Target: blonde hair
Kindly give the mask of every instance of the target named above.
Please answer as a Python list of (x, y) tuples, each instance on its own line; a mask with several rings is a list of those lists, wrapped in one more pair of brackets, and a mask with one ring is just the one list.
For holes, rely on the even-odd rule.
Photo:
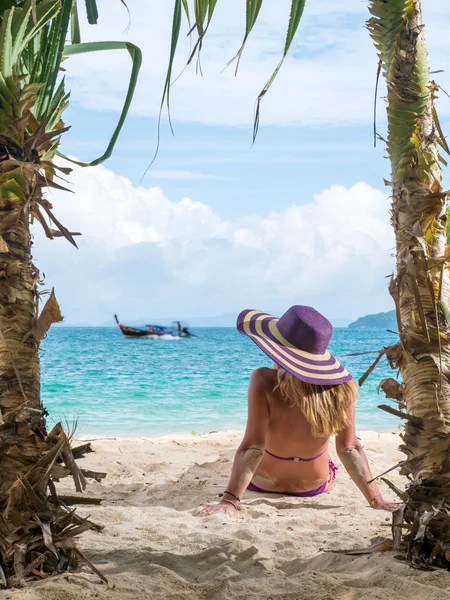
[(292, 407), (298, 407), (303, 413), (310, 426), (314, 437), (324, 437), (338, 432), (349, 424), (349, 409), (356, 401), (358, 394), (358, 389), (353, 379), (338, 385), (317, 385), (304, 382), (298, 379), (280, 367), (277, 371), (278, 380), (275, 390), (279, 390), (284, 400), (289, 402)]

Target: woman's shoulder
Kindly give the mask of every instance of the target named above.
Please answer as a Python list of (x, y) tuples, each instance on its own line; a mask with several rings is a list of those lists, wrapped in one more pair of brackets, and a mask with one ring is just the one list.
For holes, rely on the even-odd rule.
[(252, 373), (250, 381), (250, 385), (255, 387), (262, 388), (269, 388), (270, 386), (271, 391), (276, 383), (276, 372), (273, 368), (262, 367), (255, 369)]

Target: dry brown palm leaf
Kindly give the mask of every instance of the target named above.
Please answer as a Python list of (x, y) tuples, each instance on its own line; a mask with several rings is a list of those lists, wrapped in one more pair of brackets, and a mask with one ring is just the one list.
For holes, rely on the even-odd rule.
[(400, 409), (407, 408), (403, 401), (403, 393), (404, 395), (403, 385), (397, 381), (393, 378), (386, 378), (381, 381), (376, 388), (378, 393), (380, 389), (385, 393), (385, 397), (388, 398), (393, 399), (397, 401)]
[(0, 236), (0, 253), (8, 253), (9, 251), (9, 247), (1, 235)]
[(402, 491), (390, 481), (381, 475), (380, 478), (403, 502), (407, 501), (408, 497), (407, 493)]
[[(65, 235), (60, 231), (50, 228), (50, 232), (52, 236), (52, 238), (56, 238), (65, 237)], [(83, 234), (80, 232), (69, 232), (72, 237), (75, 236), (80, 236)]]
[(386, 350), (384, 349), (380, 351), (379, 352), (378, 356), (375, 360), (362, 376), (360, 378), (358, 382), (359, 387), (361, 387), (372, 372), (373, 372), (380, 361), (385, 354)]
[(92, 571), (94, 573), (105, 583), (108, 584), (108, 580), (107, 579), (86, 557), (78, 548), (74, 548), (74, 554), (75, 552), (78, 556)]
[(379, 552), (387, 552), (393, 550), (393, 540), (386, 538), (376, 538), (373, 542), (368, 548), (354, 549), (347, 549), (326, 551), (333, 553), (349, 555), (364, 555), (371, 554)]
[(35, 338), (40, 341), (44, 338), (48, 330), (52, 324), (63, 321), (63, 317), (61, 313), (60, 308), (55, 295), (54, 288), (52, 288), (51, 293), (38, 318), (34, 323), (33, 328), (33, 334)]
[(53, 214), (50, 209), (45, 206), (43, 206), (44, 209), (47, 213), (52, 221), (58, 228), (66, 239), (73, 245), (77, 248), (77, 245), (69, 230), (59, 222)]
[(96, 498), (83, 496), (65, 495), (60, 495), (59, 500), (67, 505), (99, 505), (105, 500), (102, 498)]
[(423, 423), (423, 419), (419, 417), (415, 416), (399, 410), (395, 409), (392, 407), (382, 404), (384, 405), (378, 405), (378, 408), (395, 416), (399, 417), (408, 421), (416, 425), (420, 425)]
[(69, 167), (65, 167), (55, 162), (47, 161), (41, 161), (39, 164), (40, 167), (45, 169), (56, 170), (60, 171), (66, 175), (70, 175), (70, 174), (73, 170), (73, 169)]
[(48, 146), (48, 142), (52, 140), (55, 137), (60, 136), (64, 133), (68, 131), (71, 127), (63, 127), (49, 132), (45, 132), (45, 130), (41, 130), (39, 134), (36, 133), (27, 140), (25, 146), (28, 150), (35, 149), (39, 151), (43, 150), (45, 146)]
[[(402, 528), (404, 525), (404, 515), (406, 506), (402, 506), (397, 511), (393, 513), (392, 522), (393, 550), (400, 550), (402, 546)], [(404, 499), (406, 502), (407, 498)]]

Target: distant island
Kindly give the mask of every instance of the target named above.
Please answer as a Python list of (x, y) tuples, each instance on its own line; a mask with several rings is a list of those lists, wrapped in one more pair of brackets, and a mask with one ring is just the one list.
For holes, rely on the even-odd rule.
[(375, 314), (367, 315), (359, 318), (355, 321), (349, 324), (348, 327), (351, 328), (365, 329), (368, 328), (379, 328), (395, 330), (397, 329), (396, 313), (395, 309), (391, 311)]

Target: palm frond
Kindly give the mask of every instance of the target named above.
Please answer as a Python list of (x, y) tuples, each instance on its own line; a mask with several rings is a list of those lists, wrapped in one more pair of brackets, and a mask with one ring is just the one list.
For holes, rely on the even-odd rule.
[[(166, 103), (170, 122), (170, 90), (172, 83), (172, 71), (178, 45), (183, 11), (188, 21), (190, 36), (196, 29), (198, 38), (186, 64), (190, 64), (197, 54), (197, 67), (201, 73), (200, 57), (203, 41), (206, 35), (217, 5), (217, 0), (194, 0), (194, 10), (195, 22), (193, 26), (190, 25), (190, 14), (188, 0), (175, 0), (172, 24), (171, 46), (165, 82), (161, 100), (158, 124), (158, 139), (156, 152), (151, 164), (153, 163), (158, 152), (160, 135), (160, 121), (163, 107)], [(291, 0), (289, 21), (282, 58), (257, 98), (254, 121), (253, 142), (255, 141), (259, 127), (261, 102), (273, 83), (285, 60), (297, 31), (305, 6), (306, 0)], [(227, 66), (237, 59), (236, 74), (238, 69), (241, 57), (249, 36), (258, 19), (263, 0), (246, 0), (246, 26), (243, 41), (236, 55), (227, 65)]]
[(85, 4), (88, 22), (90, 24), (97, 24), (98, 18), (98, 12), (96, 0), (85, 0)]
[(170, 53), (164, 86), (160, 104), (157, 129), (157, 142), (154, 155), (149, 165), (144, 172), (141, 179), (141, 182), (155, 161), (159, 151), (162, 113), (165, 103), (167, 107), (169, 123), (173, 135), (174, 133), (170, 113), (170, 92), (172, 81), (173, 64), (175, 59), (181, 26), (183, 9), (190, 27), (190, 21), (189, 8), (186, 0), (175, 0), (174, 7), (174, 12), (172, 22)]
[(79, 44), (81, 41), (80, 27), (79, 20), (77, 3), (75, 1), (72, 6), (71, 15), (71, 44)]
[(253, 137), (253, 142), (255, 142), (258, 131), (260, 119), (260, 112), (261, 102), (273, 83), (280, 70), (287, 55), (298, 28), (304, 9), (306, 0), (292, 0), (287, 34), (282, 58), (266, 84), (258, 96), (255, 111)]
[(184, 12), (188, 22), (189, 30), (191, 29), (190, 11), (189, 8), (188, 0), (182, 0), (183, 8)]
[[(174, 12), (172, 24), (171, 41), (169, 61), (161, 102), (159, 118), (159, 125), (160, 123), (161, 113), (165, 100), (167, 104), (168, 114), (170, 123), (170, 92), (172, 76), (173, 65), (177, 48), (181, 26), (182, 16), (182, 6), (185, 0), (176, 0), (174, 7)], [(183, 8), (187, 11), (187, 16), (189, 16), (187, 5)]]
[(247, 0), (246, 11), (246, 28), (244, 37), (241, 46), (238, 51), (236, 55), (227, 63), (227, 67), (237, 60), (235, 75), (237, 75), (241, 58), (248, 38), (257, 20), (262, 4), (263, 0)]
[[(142, 54), (140, 49), (132, 43), (119, 41), (117, 42), (92, 42), (66, 46), (63, 53), (64, 57), (68, 57), (80, 54), (97, 52), (100, 51), (123, 50), (128, 51), (132, 60), (132, 70), (124, 103), (118, 123), (112, 135), (106, 150), (100, 157), (88, 163), (76, 161), (70, 161), (81, 166), (94, 166), (103, 162), (111, 156), (113, 150), (128, 113), (134, 93), (138, 78), (138, 76), (142, 61)], [(59, 153), (60, 156), (65, 156), (63, 155)]]
[(39, 121), (47, 115), (53, 97), (60, 71), (66, 37), (62, 32), (68, 32), (71, 18), (72, 8), (72, 1), (64, 0), (61, 7), (59, 14), (54, 18), (38, 41), (40, 48), (36, 58), (42, 57), (42, 61), (39, 64), (39, 68), (35, 70), (33, 83), (38, 82), (42, 84), (42, 89), (33, 112)]
[(194, 7), (195, 23), (193, 27), (190, 31), (190, 35), (197, 28), (198, 37), (187, 63), (190, 64), (197, 54), (197, 69), (201, 74), (200, 55), (204, 39), (210, 24), (217, 4), (217, 0), (194, 0)]

